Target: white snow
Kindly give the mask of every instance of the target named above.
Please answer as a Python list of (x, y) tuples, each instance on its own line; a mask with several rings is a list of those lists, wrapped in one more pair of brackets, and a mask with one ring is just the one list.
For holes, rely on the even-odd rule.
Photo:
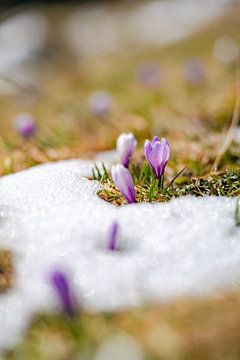
[[(58, 300), (49, 283), (49, 273), (56, 266), (64, 267), (71, 275), (75, 291), (81, 305), (87, 309), (95, 311), (107, 310), (112, 311), (125, 307), (140, 305), (146, 302), (158, 302), (186, 295), (199, 296), (214, 294), (220, 289), (231, 289), (239, 286), (240, 276), (240, 229), (234, 225), (234, 211), (236, 199), (211, 197), (205, 198), (183, 197), (164, 204), (136, 204), (123, 206), (118, 208), (98, 198), (96, 193), (100, 186), (84, 177), (91, 174), (92, 161), (72, 160), (39, 166), (0, 179), (0, 248), (12, 249), (15, 255), (14, 264), (16, 275), (15, 288), (0, 296), (0, 349), (14, 345), (23, 334), (32, 315), (36, 312), (44, 310), (48, 311), (58, 306)], [(109, 226), (114, 219), (118, 219), (121, 229), (122, 252), (110, 253), (105, 249), (106, 235)]]

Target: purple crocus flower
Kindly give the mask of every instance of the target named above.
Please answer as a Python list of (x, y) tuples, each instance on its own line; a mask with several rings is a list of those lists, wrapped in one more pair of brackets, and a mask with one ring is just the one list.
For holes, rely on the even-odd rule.
[(156, 136), (155, 136), (152, 141), (146, 140), (144, 146), (144, 150), (145, 156), (148, 162), (152, 168), (155, 174), (157, 179), (160, 180), (164, 172), (165, 168), (170, 156), (170, 146), (168, 142), (165, 138), (160, 139)]
[(117, 222), (115, 220), (111, 225), (108, 230), (107, 239), (107, 249), (111, 251), (115, 251), (118, 250), (118, 246), (117, 241), (119, 230), (119, 226)]
[(14, 124), (15, 128), (20, 135), (24, 138), (28, 138), (32, 137), (35, 133), (36, 129), (36, 125), (34, 120), (32, 116), (29, 114), (20, 114), (16, 116), (14, 120)]
[(77, 304), (68, 279), (66, 274), (60, 270), (56, 270), (52, 273), (51, 278), (51, 282), (53, 286), (59, 297), (63, 310), (67, 315), (72, 316), (77, 313)]
[(111, 109), (112, 105), (112, 97), (107, 92), (101, 91), (96, 91), (91, 94), (88, 100), (89, 107), (91, 112), (94, 116), (100, 117), (104, 117), (108, 115)]
[(160, 85), (162, 78), (161, 70), (158, 64), (154, 62), (148, 62), (150, 63), (145, 63), (140, 66), (138, 70), (138, 78), (140, 83), (144, 86), (148, 88), (153, 89), (157, 88)]
[(133, 134), (132, 133), (128, 133), (128, 134), (123, 133), (118, 137), (116, 146), (117, 152), (119, 156), (121, 164), (127, 168), (128, 168), (130, 159), (136, 147), (137, 143), (137, 142)]
[(134, 203), (136, 202), (136, 198), (134, 186), (133, 179), (128, 169), (123, 166), (124, 165), (118, 164), (113, 166), (112, 167), (111, 172), (112, 178), (116, 186), (123, 195), (128, 202), (129, 203)]
[(194, 59), (194, 58), (186, 61), (184, 65), (184, 77), (187, 83), (188, 83), (191, 85), (198, 85), (204, 82), (206, 76), (205, 72), (205, 68), (203, 62), (199, 59)]

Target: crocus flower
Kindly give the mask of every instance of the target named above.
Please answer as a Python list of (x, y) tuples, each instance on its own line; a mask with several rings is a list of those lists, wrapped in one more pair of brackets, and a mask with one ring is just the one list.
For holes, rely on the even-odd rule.
[(199, 59), (194, 59), (194, 58), (186, 61), (184, 65), (184, 77), (187, 83), (188, 83), (191, 85), (198, 85), (204, 82), (206, 76), (205, 72), (205, 68), (203, 62)]
[(144, 146), (144, 150), (145, 156), (149, 164), (152, 168), (156, 176), (156, 178), (160, 180), (163, 174), (170, 155), (170, 146), (168, 142), (165, 138), (160, 139), (156, 136), (155, 136), (152, 141), (146, 140)]
[(116, 146), (117, 152), (119, 156), (121, 164), (126, 167), (128, 168), (129, 165), (129, 161), (136, 147), (137, 143), (137, 142), (133, 134), (132, 133), (128, 133), (128, 134), (123, 133), (118, 137)]
[(63, 310), (67, 315), (72, 316), (77, 312), (77, 304), (74, 295), (70, 286), (69, 280), (64, 272), (57, 270), (52, 273), (51, 278), (51, 282), (53, 286), (59, 297)]
[(117, 222), (115, 220), (111, 225), (108, 230), (107, 237), (107, 249), (111, 251), (114, 251), (118, 250), (118, 246), (117, 241), (119, 230), (119, 226)]
[(135, 203), (136, 201), (135, 191), (134, 186), (133, 179), (128, 169), (123, 166), (123, 165), (119, 164), (112, 166), (111, 172), (112, 178), (116, 186), (123, 195), (128, 202), (129, 203)]
[(34, 120), (32, 116), (29, 114), (20, 114), (16, 116), (14, 120), (14, 124), (15, 128), (20, 135), (24, 138), (28, 138), (32, 137), (35, 133), (36, 129), (36, 125)]
[(138, 70), (138, 79), (141, 84), (145, 87), (153, 89), (159, 87), (160, 83), (161, 83), (162, 77), (161, 70), (158, 64), (153, 62), (148, 62), (150, 63), (145, 63), (140, 66)]
[(104, 117), (108, 115), (111, 109), (112, 105), (112, 97), (107, 92), (101, 91), (96, 91), (91, 94), (88, 100), (89, 107), (91, 112), (94, 116), (100, 117)]

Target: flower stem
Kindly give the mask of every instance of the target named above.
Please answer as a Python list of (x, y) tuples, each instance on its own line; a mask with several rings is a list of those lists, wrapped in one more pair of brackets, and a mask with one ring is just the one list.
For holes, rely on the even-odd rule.
[(162, 190), (163, 189), (164, 181), (164, 175), (162, 175), (159, 180), (158, 184), (158, 188)]

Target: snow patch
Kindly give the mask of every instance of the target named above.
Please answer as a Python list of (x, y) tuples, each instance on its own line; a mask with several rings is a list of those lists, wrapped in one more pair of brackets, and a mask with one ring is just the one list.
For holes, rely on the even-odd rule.
[[(16, 285), (12, 290), (0, 296), (0, 349), (13, 346), (25, 330), (32, 315), (36, 312), (54, 309), (58, 304), (55, 294), (48, 281), (49, 273), (55, 266), (60, 266), (70, 272), (78, 300), (86, 309), (96, 311), (111, 311), (148, 302), (160, 302), (180, 296), (200, 296), (212, 294), (219, 290), (238, 287), (240, 279), (240, 229), (234, 225), (235, 198), (209, 197), (205, 198), (183, 197), (164, 204), (132, 204), (118, 208), (98, 198), (96, 193), (101, 187), (97, 182), (88, 180), (86, 176), (90, 177), (93, 161), (73, 160), (38, 166), (0, 179), (0, 248), (10, 249), (15, 253), (14, 265), (16, 273)], [(116, 253), (106, 251), (106, 233), (111, 222), (117, 219), (121, 228), (121, 238), (123, 251)]]

